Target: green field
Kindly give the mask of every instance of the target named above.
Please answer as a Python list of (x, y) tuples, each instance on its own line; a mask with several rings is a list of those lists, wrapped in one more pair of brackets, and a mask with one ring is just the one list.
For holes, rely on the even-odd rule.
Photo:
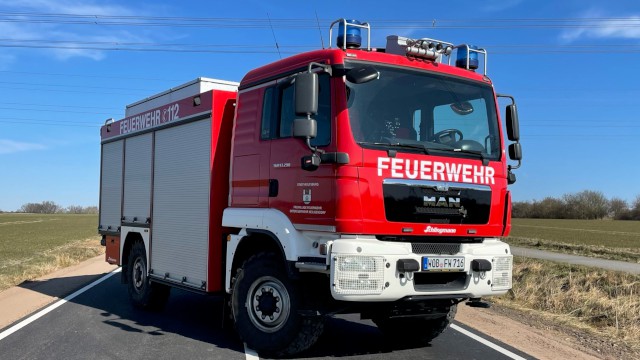
[(57, 214), (50, 215), (40, 214), (0, 214), (0, 290), (17, 284), (21, 282), (76, 263), (99, 254), (103, 251), (99, 243), (99, 237), (97, 233), (97, 215)]
[(507, 242), (513, 245), (533, 247), (612, 259), (636, 262), (640, 262), (640, 221), (594, 220), (529, 219), (528, 219), (512, 219), (512, 230)]

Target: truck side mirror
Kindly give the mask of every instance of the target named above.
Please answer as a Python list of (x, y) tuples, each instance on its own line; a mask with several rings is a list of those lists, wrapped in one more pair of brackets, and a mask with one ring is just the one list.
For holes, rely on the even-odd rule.
[(295, 110), (296, 114), (309, 116), (317, 114), (318, 110), (319, 84), (317, 73), (305, 72), (295, 76)]
[(293, 137), (299, 137), (307, 139), (314, 139), (317, 135), (317, 120), (310, 118), (299, 118), (294, 120), (293, 125)]
[(520, 137), (519, 134), (519, 123), (516, 105), (512, 104), (506, 107), (506, 126), (508, 139), (512, 141), (518, 141)]
[(522, 153), (521, 144), (519, 143), (514, 143), (509, 145), (509, 156), (511, 160), (518, 161), (522, 160)]

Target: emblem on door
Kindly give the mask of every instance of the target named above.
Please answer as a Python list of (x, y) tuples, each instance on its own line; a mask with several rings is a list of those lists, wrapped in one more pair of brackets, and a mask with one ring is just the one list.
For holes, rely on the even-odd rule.
[(308, 205), (311, 201), (311, 189), (303, 189), (303, 194), (302, 199), (304, 204)]

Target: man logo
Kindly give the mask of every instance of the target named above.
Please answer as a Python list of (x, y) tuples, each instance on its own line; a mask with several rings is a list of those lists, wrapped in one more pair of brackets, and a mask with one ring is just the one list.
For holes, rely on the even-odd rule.
[(461, 208), (461, 203), (459, 197), (446, 197), (442, 196), (438, 197), (434, 196), (424, 196), (423, 199), (425, 207), (436, 207), (457, 208)]

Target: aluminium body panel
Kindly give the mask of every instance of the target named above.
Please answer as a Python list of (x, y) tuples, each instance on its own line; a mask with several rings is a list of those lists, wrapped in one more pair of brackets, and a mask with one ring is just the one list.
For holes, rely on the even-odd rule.
[(207, 280), (209, 235), (209, 222), (211, 131), (211, 118), (161, 130), (155, 132), (152, 235), (150, 267), (154, 275), (172, 281), (176, 281), (185, 285), (205, 289), (204, 285)]
[(201, 77), (194, 80), (149, 97), (126, 106), (125, 113), (125, 117), (129, 117), (133, 115), (139, 114), (161, 106), (181, 100), (190, 97), (196, 97), (196, 96), (212, 90), (235, 92), (239, 83), (228, 81)]
[(153, 133), (149, 133), (131, 137), (126, 139), (126, 146), (124, 171), (123, 221), (129, 223), (134, 223), (145, 224), (150, 216), (152, 173), (152, 151)]
[(102, 145), (101, 158), (100, 202), (99, 229), (102, 232), (118, 232), (121, 223), (123, 176), (123, 161), (124, 141), (120, 140)]

